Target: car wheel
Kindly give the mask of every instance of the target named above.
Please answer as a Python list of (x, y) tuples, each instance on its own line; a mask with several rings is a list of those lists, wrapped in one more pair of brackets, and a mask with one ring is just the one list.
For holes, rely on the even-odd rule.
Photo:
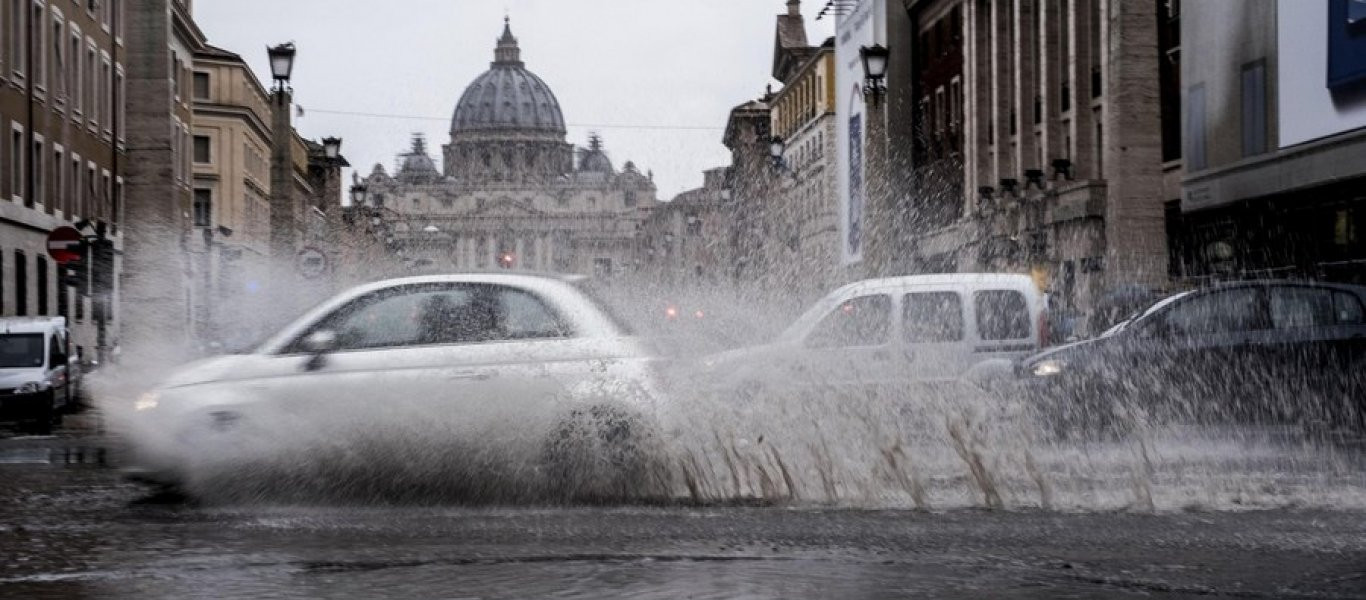
[(648, 428), (640, 415), (609, 404), (571, 410), (551, 431), (543, 452), (543, 460), (548, 496), (570, 502), (603, 502), (652, 495), (648, 483), (653, 475), (650, 465)]

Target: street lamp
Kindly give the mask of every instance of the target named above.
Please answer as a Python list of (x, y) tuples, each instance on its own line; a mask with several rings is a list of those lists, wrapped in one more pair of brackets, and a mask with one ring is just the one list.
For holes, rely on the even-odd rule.
[(268, 47), (268, 52), (272, 76), (277, 85), (277, 89), (283, 89), (290, 80), (296, 51), (292, 41), (272, 47)]
[(365, 206), (368, 193), (368, 187), (364, 184), (360, 183), (356, 183), (351, 186), (350, 191), (353, 207)]
[(342, 139), (335, 137), (327, 137), (322, 140), (324, 155), (328, 160), (336, 160), (340, 155), (340, 148), (342, 144)]
[(863, 47), (859, 50), (865, 76), (864, 94), (872, 96), (875, 105), (879, 103), (880, 99), (886, 90), (885, 81), (886, 73), (889, 57), (889, 52), (887, 48), (879, 44)]

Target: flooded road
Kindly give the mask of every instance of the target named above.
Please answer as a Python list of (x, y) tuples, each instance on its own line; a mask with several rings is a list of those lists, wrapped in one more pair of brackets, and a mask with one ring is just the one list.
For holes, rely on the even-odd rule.
[(54, 438), (9, 438), (0, 445), (0, 598), (312, 598), (316, 597), (567, 598), (810, 598), (1151, 597), (1366, 598), (1366, 515), (1357, 509), (1287, 507), (1255, 510), (1077, 511), (947, 509), (941, 511), (721, 505), (714, 506), (480, 507), (424, 506), (194, 506), (156, 501), (145, 488), (125, 482), (106, 464), (114, 446), (100, 436), (68, 433)]

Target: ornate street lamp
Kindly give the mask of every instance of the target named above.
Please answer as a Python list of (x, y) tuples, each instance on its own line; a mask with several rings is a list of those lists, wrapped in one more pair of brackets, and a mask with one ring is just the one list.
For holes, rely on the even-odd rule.
[(292, 41), (272, 47), (268, 47), (268, 52), (272, 76), (277, 85), (277, 89), (284, 89), (291, 77), (296, 50)]
[(351, 186), (350, 191), (352, 203), (353, 207), (365, 206), (368, 193), (368, 187), (364, 184), (360, 183), (356, 183)]
[(340, 148), (342, 144), (342, 139), (335, 137), (327, 137), (322, 140), (324, 155), (328, 160), (336, 160), (340, 155)]
[(879, 44), (860, 48), (860, 56), (862, 61), (865, 77), (864, 94), (872, 96), (875, 106), (879, 103), (886, 90), (885, 79), (889, 56), (889, 52), (887, 48)]

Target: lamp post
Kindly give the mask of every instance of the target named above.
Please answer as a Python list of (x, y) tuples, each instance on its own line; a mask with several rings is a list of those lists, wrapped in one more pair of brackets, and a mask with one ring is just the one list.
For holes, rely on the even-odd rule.
[(272, 76), (276, 84), (276, 90), (285, 90), (291, 78), (296, 51), (293, 41), (267, 48)]
[(860, 57), (862, 61), (865, 77), (864, 93), (872, 97), (874, 105), (879, 104), (881, 98), (886, 92), (885, 78), (889, 57), (889, 49), (879, 44), (860, 48)]
[(292, 90), (289, 86), (295, 59), (296, 50), (292, 41), (267, 48), (272, 78), (276, 82), (271, 94), (272, 108), (271, 193), (270, 240), (271, 253), (279, 265), (294, 257), (298, 243), (296, 232), (301, 219), (298, 203), (294, 201), (294, 186), (292, 148), (293, 131), (290, 110), (292, 99)]
[(327, 137), (322, 140), (324, 155), (329, 161), (336, 161), (340, 156), (340, 148), (342, 144), (342, 139), (335, 137)]

